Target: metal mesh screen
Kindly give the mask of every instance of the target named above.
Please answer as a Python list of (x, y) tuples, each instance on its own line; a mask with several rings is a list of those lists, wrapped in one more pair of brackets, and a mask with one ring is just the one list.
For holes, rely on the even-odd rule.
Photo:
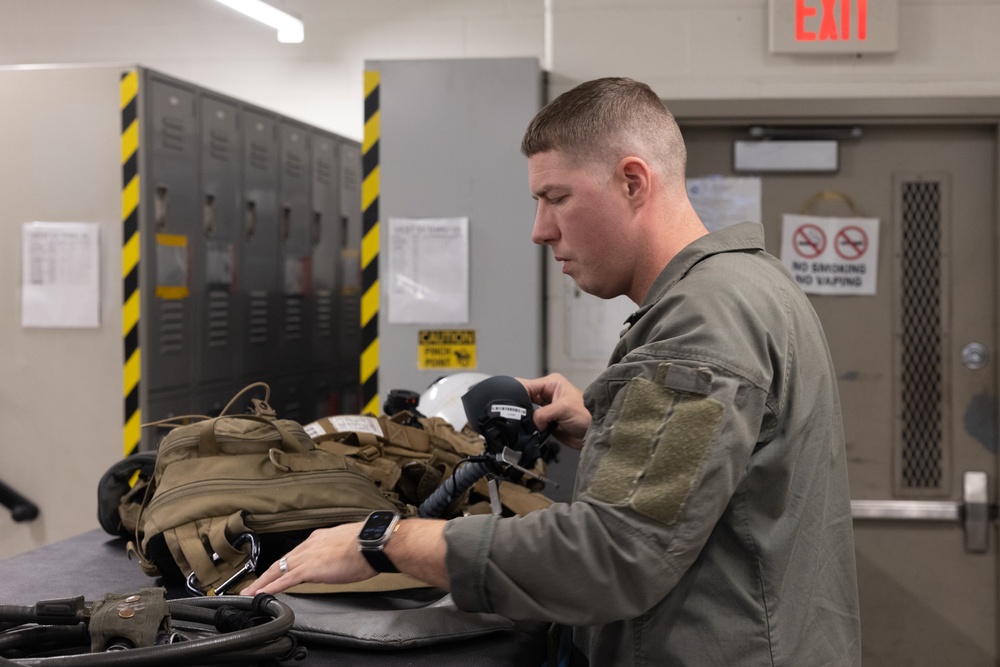
[(902, 183), (901, 220), (901, 297), (902, 301), (901, 344), (901, 416), (902, 420), (901, 479), (903, 487), (913, 489), (940, 489), (943, 481), (942, 348), (941, 313), (941, 184), (937, 182)]

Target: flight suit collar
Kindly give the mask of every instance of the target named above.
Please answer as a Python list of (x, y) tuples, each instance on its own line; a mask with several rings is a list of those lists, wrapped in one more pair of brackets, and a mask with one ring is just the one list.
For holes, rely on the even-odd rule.
[(618, 336), (623, 337), (635, 323), (699, 262), (708, 257), (719, 253), (764, 250), (764, 231), (761, 224), (753, 222), (744, 222), (715, 231), (697, 239), (685, 247), (671, 259), (654, 282), (647, 293), (642, 305), (625, 320), (624, 327)]

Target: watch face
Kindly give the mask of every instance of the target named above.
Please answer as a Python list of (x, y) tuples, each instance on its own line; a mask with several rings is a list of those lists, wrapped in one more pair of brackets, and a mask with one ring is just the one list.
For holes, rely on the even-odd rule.
[(363, 526), (359, 534), (359, 539), (363, 541), (377, 541), (385, 535), (386, 531), (396, 518), (396, 513), (389, 511), (376, 511), (371, 514)]

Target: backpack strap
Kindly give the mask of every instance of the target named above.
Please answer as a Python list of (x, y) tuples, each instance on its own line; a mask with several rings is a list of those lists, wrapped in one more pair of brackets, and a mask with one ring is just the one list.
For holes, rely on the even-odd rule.
[[(219, 517), (191, 522), (163, 532), (165, 542), (182, 573), (188, 577), (188, 589), (193, 593), (212, 595), (229, 591), (235, 584), (249, 582), (256, 565), (252, 541), (244, 541), (238, 549), (232, 542), (239, 543), (241, 537), (253, 534), (245, 525), (240, 512), (227, 517)], [(224, 586), (226, 590), (218, 590)]]
[(241, 419), (263, 423), (274, 428), (280, 436), (283, 451), (302, 453), (307, 451), (304, 443), (297, 440), (276, 420), (249, 414), (240, 414), (214, 418), (202, 423), (198, 442), (199, 457), (217, 456), (220, 452), (216, 434), (216, 425), (222, 420)]
[[(501, 502), (503, 506), (518, 516), (522, 516), (539, 509), (543, 509), (551, 505), (553, 501), (547, 497), (515, 482), (506, 481), (498, 485), (498, 490)], [(489, 492), (486, 479), (479, 479), (472, 489), (475, 493), (488, 498)], [(486, 502), (486, 511), (484, 512), (470, 510), (470, 513), (486, 513), (490, 511)]]

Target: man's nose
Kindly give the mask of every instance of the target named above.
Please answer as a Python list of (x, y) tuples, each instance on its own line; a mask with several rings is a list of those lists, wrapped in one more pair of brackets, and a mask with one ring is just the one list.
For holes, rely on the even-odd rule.
[(536, 209), (536, 215), (532, 232), (531, 239), (535, 244), (544, 245), (554, 240), (554, 228), (545, 212), (542, 204), (539, 204)]

